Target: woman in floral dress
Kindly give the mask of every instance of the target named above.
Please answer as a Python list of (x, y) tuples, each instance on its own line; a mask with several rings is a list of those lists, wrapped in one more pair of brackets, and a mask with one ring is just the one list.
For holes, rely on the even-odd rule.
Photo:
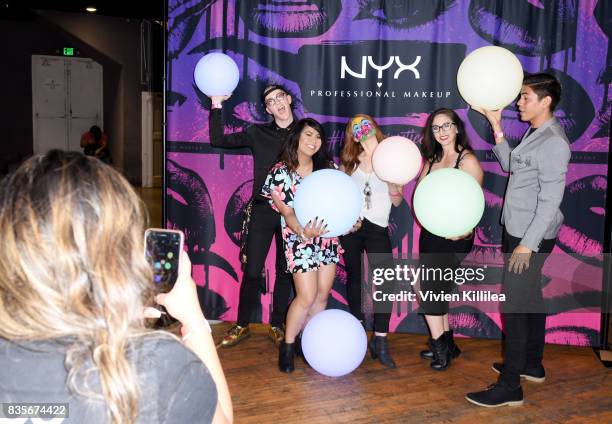
[(296, 338), (310, 317), (326, 308), (327, 301), (334, 279), (339, 256), (342, 251), (337, 238), (321, 238), (327, 231), (325, 222), (321, 219), (316, 219), (303, 227), (299, 223), (293, 210), (293, 200), (298, 186), (303, 179), (316, 170), (336, 167), (327, 150), (327, 144), (322, 126), (315, 120), (307, 118), (299, 121), (289, 134), (279, 157), (279, 162), (272, 167), (262, 188), (262, 196), (269, 198), (273, 208), (277, 209), (281, 215), (282, 231), (288, 268), (288, 272), (292, 273), (295, 285), (296, 295), (287, 312), (285, 338), (280, 347), (279, 358), (279, 367), (281, 371), (289, 373), (294, 370), (294, 361)]

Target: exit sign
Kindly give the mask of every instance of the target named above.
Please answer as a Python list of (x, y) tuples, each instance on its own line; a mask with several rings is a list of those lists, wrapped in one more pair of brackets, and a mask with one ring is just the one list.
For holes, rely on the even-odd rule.
[(64, 47), (63, 50), (63, 55), (66, 56), (73, 56), (74, 54), (74, 48), (68, 47)]

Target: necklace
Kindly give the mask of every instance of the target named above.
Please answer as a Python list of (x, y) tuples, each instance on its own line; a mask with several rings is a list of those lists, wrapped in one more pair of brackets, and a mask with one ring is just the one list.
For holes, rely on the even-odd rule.
[(370, 174), (365, 174), (367, 175), (363, 191), (365, 203), (365, 207), (368, 211), (371, 207), (371, 200), (372, 190), (369, 181), (371, 176), (371, 172)]

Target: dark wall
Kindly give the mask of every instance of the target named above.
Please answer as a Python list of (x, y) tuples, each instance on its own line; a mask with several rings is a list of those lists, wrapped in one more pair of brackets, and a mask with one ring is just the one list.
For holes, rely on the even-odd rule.
[(17, 21), (0, 20), (0, 37), (5, 40), (3, 54), (6, 59), (0, 67), (0, 81), (4, 82), (2, 101), (0, 107), (0, 174), (6, 172), (9, 164), (14, 163), (32, 154), (32, 107), (31, 56), (36, 54), (49, 55), (61, 55), (61, 49), (65, 46), (75, 47), (78, 56), (92, 58), (103, 66), (104, 106), (104, 130), (108, 133), (115, 165), (132, 182), (138, 184), (141, 179), (141, 92), (143, 88), (140, 83), (140, 25), (138, 21), (112, 17), (53, 12), (38, 12), (32, 19)]
[(31, 55), (59, 55), (61, 47), (73, 45), (81, 50), (87, 49), (86, 45), (82, 43), (78, 44), (68, 35), (50, 26), (40, 19), (34, 18), (36, 20), (18, 21), (0, 21), (0, 36), (3, 41), (3, 55), (5, 59), (0, 67), (0, 79), (3, 83), (2, 92), (2, 100), (0, 104), (0, 144), (0, 173), (6, 173), (9, 164), (13, 164), (32, 154), (33, 131), (32, 126), (32, 86)]

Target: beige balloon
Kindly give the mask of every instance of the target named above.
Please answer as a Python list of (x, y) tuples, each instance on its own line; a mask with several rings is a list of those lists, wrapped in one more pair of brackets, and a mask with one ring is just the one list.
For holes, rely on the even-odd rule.
[(507, 49), (496, 46), (487, 46), (475, 50), (465, 57), (458, 70), (457, 77), (458, 88), (461, 95), (470, 106), (478, 106), (490, 110), (502, 109), (514, 101), (520, 93), (523, 79), (523, 68), (517, 57)]

